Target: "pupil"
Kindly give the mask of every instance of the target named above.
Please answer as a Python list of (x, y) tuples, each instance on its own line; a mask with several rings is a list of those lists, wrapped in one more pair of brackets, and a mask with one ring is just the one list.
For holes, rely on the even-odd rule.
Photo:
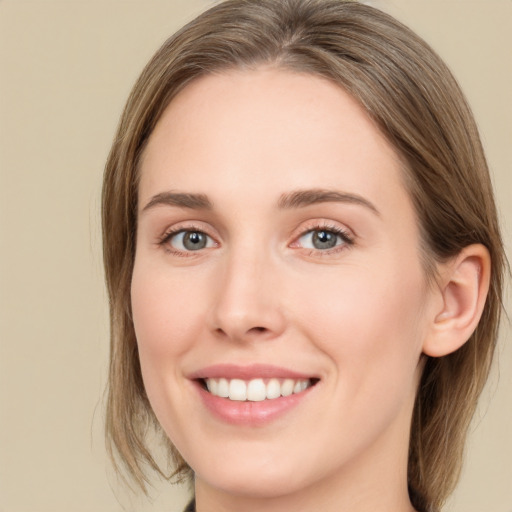
[(186, 249), (191, 250), (198, 250), (204, 248), (206, 245), (206, 237), (204, 233), (198, 232), (187, 232), (183, 239), (183, 244)]
[(332, 248), (336, 246), (337, 239), (337, 235), (332, 232), (323, 230), (321, 231), (316, 231), (313, 235), (313, 245), (318, 249), (327, 249)]

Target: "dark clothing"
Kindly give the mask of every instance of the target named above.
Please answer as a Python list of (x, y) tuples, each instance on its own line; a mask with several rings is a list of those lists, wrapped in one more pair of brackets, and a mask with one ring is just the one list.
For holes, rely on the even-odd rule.
[(187, 506), (184, 511), (185, 512), (195, 512), (195, 499), (193, 499)]

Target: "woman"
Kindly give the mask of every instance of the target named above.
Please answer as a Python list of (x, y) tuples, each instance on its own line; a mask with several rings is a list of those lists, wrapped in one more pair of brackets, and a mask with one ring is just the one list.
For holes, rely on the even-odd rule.
[(492, 360), (500, 314), (504, 257), (487, 167), (472, 114), (449, 70), (422, 40), (389, 16), (367, 6), (339, 0), (229, 0), (207, 11), (166, 42), (146, 67), (129, 98), (106, 168), (103, 200), (104, 256), (111, 307), (111, 363), (107, 429), (112, 448), (141, 487), (145, 487), (144, 463), (163, 474), (146, 446), (145, 435), (151, 424), (165, 432), (175, 477), (194, 478), (196, 510), (438, 511), (457, 481), (467, 428)]

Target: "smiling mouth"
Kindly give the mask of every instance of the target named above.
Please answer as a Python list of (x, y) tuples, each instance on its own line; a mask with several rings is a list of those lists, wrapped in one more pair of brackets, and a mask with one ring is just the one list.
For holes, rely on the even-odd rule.
[(249, 380), (220, 378), (207, 378), (200, 380), (202, 387), (214, 396), (229, 399), (227, 400), (243, 402), (243, 401), (256, 402), (275, 399), (301, 393), (315, 385), (319, 379), (312, 378), (308, 379), (283, 379), (273, 378), (267, 379), (261, 378), (257, 378)]

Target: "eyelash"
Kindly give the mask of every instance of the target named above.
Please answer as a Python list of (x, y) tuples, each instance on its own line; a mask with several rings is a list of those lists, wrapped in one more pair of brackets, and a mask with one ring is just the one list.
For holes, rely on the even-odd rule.
[[(294, 242), (289, 246), (299, 248), (297, 244), (299, 240), (308, 234), (314, 232), (326, 231), (334, 234), (341, 239), (341, 243), (329, 249), (310, 249), (308, 255), (311, 256), (326, 256), (338, 253), (349, 248), (354, 244), (354, 238), (348, 231), (338, 226), (322, 222), (316, 222), (305, 229), (303, 228), (299, 234), (294, 237)], [(201, 250), (195, 251), (183, 251), (173, 248), (170, 243), (173, 237), (181, 233), (194, 232), (201, 233), (214, 240), (203, 227), (192, 225), (188, 225), (184, 227), (180, 226), (174, 227), (168, 230), (159, 238), (158, 245), (163, 247), (166, 252), (175, 256), (184, 257), (191, 257), (196, 256), (195, 252), (201, 252)]]
[(329, 249), (310, 249), (308, 255), (311, 256), (321, 256), (320, 257), (333, 255), (350, 248), (354, 243), (354, 237), (349, 231), (340, 227), (340, 226), (331, 224), (327, 222), (315, 222), (303, 230), (302, 229), (300, 234), (293, 239), (296, 241), (292, 243), (292, 248), (301, 238), (310, 233), (324, 231), (334, 234), (341, 239), (341, 243)]
[(213, 240), (214, 238), (208, 234), (204, 227), (200, 227), (195, 225), (188, 225), (184, 227), (182, 226), (178, 226), (168, 229), (158, 241), (158, 245), (163, 247), (165, 251), (172, 255), (182, 257), (192, 257), (196, 255), (195, 252), (197, 251), (183, 251), (173, 248), (170, 243), (171, 239), (175, 236), (181, 233), (194, 232), (205, 234), (208, 237)]

